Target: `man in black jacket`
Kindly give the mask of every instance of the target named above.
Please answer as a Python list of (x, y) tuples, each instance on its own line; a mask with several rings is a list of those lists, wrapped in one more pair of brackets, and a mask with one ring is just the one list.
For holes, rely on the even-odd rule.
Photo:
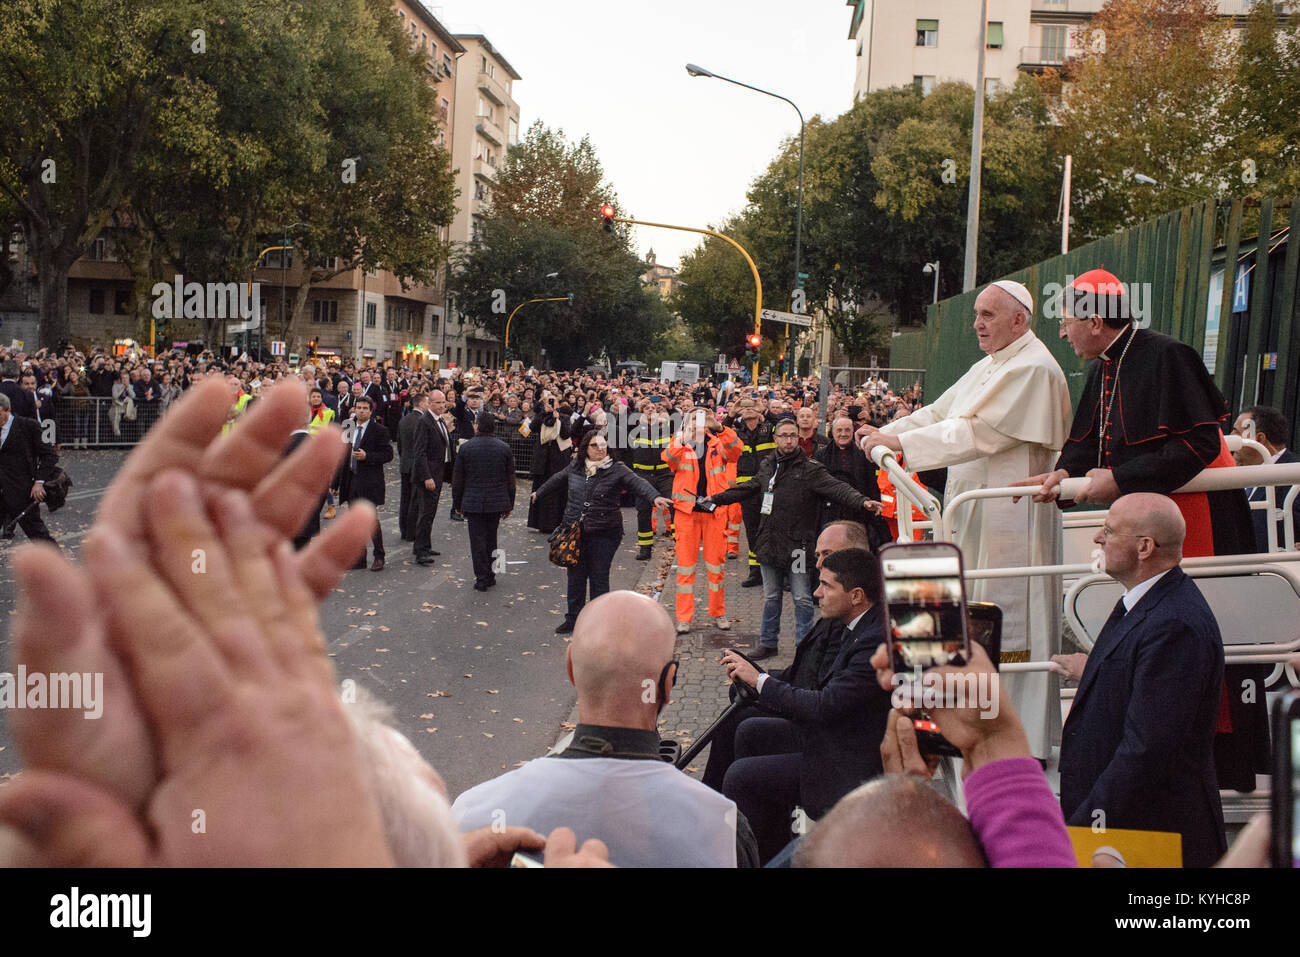
[(33, 395), (23, 390), (19, 381), (20, 371), (19, 363), (11, 359), (0, 363), (0, 393), (6, 396), (10, 402), (10, 409), (13, 414), (20, 417), (32, 419), (36, 419), (36, 409)]
[(721, 505), (748, 500), (759, 502), (760, 522), (757, 539), (753, 546), (760, 563), (764, 589), (764, 607), (759, 647), (752, 657), (762, 659), (777, 654), (782, 603), (782, 581), (788, 576), (795, 605), (795, 642), (800, 642), (811, 628), (814, 608), (808, 570), (812, 563), (820, 501), (825, 498), (847, 508), (860, 508), (862, 513), (879, 511), (880, 503), (862, 495), (850, 486), (831, 477), (822, 464), (806, 458), (798, 443), (798, 429), (794, 419), (783, 419), (775, 429), (777, 452), (764, 459), (754, 480), (711, 496), (711, 501)]
[(21, 513), (23, 517), (17, 521), (29, 540), (53, 540), (40, 515), (39, 503), (45, 499), (44, 481), (50, 477), (58, 458), (55, 448), (43, 441), (40, 427), (34, 419), (13, 415), (8, 395), (0, 393), (0, 523), (10, 521)]
[[(770, 671), (771, 676), (800, 689), (817, 690), (830, 680), (843, 636), (844, 626), (838, 619), (823, 615), (796, 648), (794, 660), (788, 668)], [(701, 781), (717, 790), (721, 790), (723, 779), (735, 756), (735, 731), (746, 718), (775, 714), (768, 701), (761, 707), (754, 705), (743, 706), (731, 712), (726, 721), (716, 729), (710, 742), (708, 761)], [(870, 550), (867, 531), (861, 524), (850, 521), (838, 521), (826, 527), (818, 537), (816, 548), (817, 568), (819, 572), (829, 555), (850, 549)]]
[[(742, 454), (737, 463), (737, 486), (743, 485), (753, 480), (763, 459), (775, 450), (775, 439), (771, 425), (765, 419), (754, 398), (742, 398), (737, 405), (739, 416), (733, 427), (742, 444)], [(742, 518), (748, 543), (748, 555), (749, 577), (742, 583), (742, 587), (754, 587), (762, 584), (760, 565), (755, 549), (760, 525), (760, 502), (750, 499), (741, 501)]]
[[(362, 396), (356, 399), (354, 406), (355, 425), (349, 454), (339, 475), (340, 500), (350, 502), (365, 498), (377, 506), (383, 505), (385, 498), (384, 465), (393, 458), (393, 446), (388, 432), (380, 422), (372, 418), (373, 404), (369, 397)], [(372, 540), (374, 548), (374, 562), (370, 567), (374, 572), (384, 569), (385, 559), (381, 522), (377, 521)], [(354, 569), (366, 568), (366, 557), (363, 553)]]
[(427, 400), (425, 392), (417, 392), (410, 395), (410, 410), (399, 419), (397, 430), (397, 447), (401, 487), (399, 505), (399, 526), (400, 536), (403, 541), (412, 541), (414, 537), (414, 526), (418, 515), (412, 492), (413, 481), (412, 477), (414, 458), (413, 449), (416, 433), (422, 423), (422, 414)]
[(412, 529), (414, 558), (420, 565), (431, 565), (438, 554), (432, 547), (431, 533), (444, 482), (451, 477), (454, 458), (454, 439), (442, 419), (446, 406), (445, 396), (439, 389), (429, 393), (422, 410), (414, 416), (419, 421), (415, 428), (412, 449), (412, 504), (416, 518)]
[(458, 451), (453, 472), (453, 508), (465, 516), (468, 528), (476, 591), (484, 591), (496, 584), (494, 561), (498, 548), (498, 530), (500, 521), (513, 510), (516, 490), (515, 465), (513, 455), (507, 443), (493, 436), (496, 420), (490, 413), (481, 412), (477, 421), (477, 434)]
[(774, 675), (762, 674), (732, 651), (723, 656), (729, 677), (757, 690), (759, 704), (791, 717), (755, 717), (742, 722), (736, 733), (736, 759), (725, 774), (722, 791), (750, 821), (759, 843), (761, 862), (766, 863), (791, 840), (792, 811), (799, 806), (814, 819), (828, 811), (841, 796), (882, 771), (879, 747), (891, 708), (890, 694), (881, 687), (869, 659), (886, 636), (878, 563), (868, 551), (851, 549), (829, 555), (823, 564), (818, 597), (826, 616), (840, 621), (846, 627), (829, 676), (814, 689), (800, 689)]

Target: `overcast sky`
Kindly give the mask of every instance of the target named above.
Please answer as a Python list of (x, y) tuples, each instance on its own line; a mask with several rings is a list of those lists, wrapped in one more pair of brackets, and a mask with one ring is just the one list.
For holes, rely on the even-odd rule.
[[(453, 33), (483, 33), (523, 78), (513, 89), (521, 110), (521, 133), (538, 118), (575, 141), (588, 134), (624, 208), (641, 220), (707, 227), (744, 207), (747, 187), (775, 155), (783, 138), (798, 134), (798, 117), (787, 103), (718, 80), (690, 77), (683, 68), (687, 62), (794, 99), (806, 116), (836, 117), (851, 106), (855, 47), (847, 37), (852, 10), (843, 0), (662, 0), (640, 4), (617, 0), (428, 0), (426, 6)], [(672, 265), (701, 237), (676, 231), (638, 227), (634, 243), (643, 256), (653, 246), (660, 262)]]

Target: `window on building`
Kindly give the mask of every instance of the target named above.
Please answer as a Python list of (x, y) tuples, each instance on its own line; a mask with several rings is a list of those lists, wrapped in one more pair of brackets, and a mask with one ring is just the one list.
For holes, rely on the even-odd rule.
[(936, 79), (935, 76), (914, 75), (913, 80), (914, 85), (919, 88), (924, 95), (928, 95), (933, 91)]
[(509, 145), (514, 145), (518, 143), (518, 128), (519, 124), (517, 118), (511, 117), (508, 122), (508, 141)]
[(127, 290), (117, 290), (114, 294), (114, 311), (116, 315), (128, 315), (130, 311), (131, 292)]
[(285, 250), (278, 249), (269, 251), (264, 258), (263, 265), (266, 268), (291, 268), (293, 264), (293, 249)]
[(916, 24), (917, 37), (916, 46), (937, 47), (937, 42), (939, 23), (938, 19), (917, 19)]
[(456, 358), (455, 360), (457, 365), (460, 365), (461, 361), (461, 347), (457, 346), (456, 349)]
[(989, 49), (1001, 49), (1003, 46), (1003, 22), (989, 22), (987, 26), (987, 31), (986, 44)]
[(93, 288), (89, 290), (89, 297), (88, 312), (92, 314), (103, 314), (105, 310), (105, 297), (103, 289)]
[(377, 320), (377, 307), (375, 303), (368, 301), (365, 305), (365, 324), (367, 328), (376, 328)]
[(449, 54), (443, 53), (442, 60), (444, 70), (447, 76), (451, 76), (453, 72), (453, 64), (452, 59)]
[(106, 257), (106, 239), (101, 236), (94, 240), (87, 252), (87, 258), (94, 261), (103, 261)]
[(336, 300), (321, 300), (312, 301), (312, 323), (338, 323), (338, 304)]
[(1058, 26), (1042, 26), (1042, 39), (1041, 62), (1048, 64), (1064, 63), (1067, 29), (1066, 25)]
[(481, 56), (481, 72), (488, 73), (488, 62), (486, 56)]
[(985, 98), (993, 96), (997, 93), (1000, 87), (1000, 80), (997, 78), (985, 78)]

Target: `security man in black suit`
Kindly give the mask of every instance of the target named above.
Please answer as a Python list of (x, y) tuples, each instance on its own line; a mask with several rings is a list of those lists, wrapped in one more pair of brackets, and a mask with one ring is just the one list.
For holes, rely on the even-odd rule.
[(0, 525), (22, 514), (18, 522), (29, 540), (43, 539), (54, 542), (40, 514), (39, 503), (45, 499), (44, 481), (51, 476), (59, 457), (53, 446), (43, 441), (40, 425), (33, 419), (13, 414), (8, 393), (0, 393)]
[(508, 516), (513, 509), (516, 491), (515, 462), (508, 443), (494, 437), (496, 420), (490, 413), (481, 412), (477, 420), (477, 433), (459, 451), (454, 464), (453, 481), (453, 508), (465, 515), (468, 528), (475, 579), (475, 590), (484, 591), (496, 584), (493, 562), (498, 546), (498, 531), (500, 520)]
[(411, 454), (412, 460), (411, 486), (416, 519), (413, 528), (413, 557), (418, 564), (431, 566), (439, 553), (432, 548), (431, 532), (444, 482), (450, 477), (454, 459), (454, 440), (442, 418), (446, 408), (445, 394), (439, 390), (432, 390), (425, 399), (424, 408), (414, 417), (419, 421), (415, 428)]
[[(342, 501), (351, 502), (363, 499), (368, 500), (377, 506), (383, 506), (385, 499), (385, 479), (383, 466), (393, 458), (393, 448), (390, 436), (383, 424), (373, 417), (373, 403), (366, 395), (355, 399), (354, 411), (355, 425), (352, 431), (349, 454), (340, 472), (339, 483)], [(385, 556), (382, 533), (382, 523), (377, 521), (373, 536), (374, 558), (371, 571), (383, 570)], [(367, 566), (364, 552), (355, 568), (363, 569)]]
[(23, 390), (19, 381), (21, 371), (17, 361), (9, 359), (0, 364), (0, 393), (9, 398), (11, 411), (14, 415), (35, 420), (37, 414), (34, 397), (31, 393)]
[[(308, 545), (313, 537), (319, 534), (321, 530), (321, 512), (325, 505), (325, 495), (321, 495), (317, 506), (304, 525), (292, 539), (295, 550), (300, 550)], [(305, 424), (292, 432), (284, 454), (284, 458), (288, 458), (313, 434)], [(309, 407), (305, 414), (305, 422), (311, 422), (312, 411)]]
[(831, 554), (824, 560), (817, 596), (825, 616), (839, 619), (846, 626), (829, 675), (816, 689), (801, 689), (771, 674), (762, 674), (732, 651), (722, 657), (729, 676), (758, 691), (758, 704), (790, 717), (750, 717), (736, 730), (735, 759), (724, 776), (722, 791), (750, 821), (759, 844), (761, 862), (765, 864), (790, 842), (793, 810), (799, 806), (813, 820), (828, 811), (841, 796), (883, 772), (879, 748), (891, 709), (890, 694), (879, 686), (870, 658), (886, 636), (878, 563), (868, 551), (852, 548)]
[[(1276, 409), (1264, 406), (1253, 406), (1240, 414), (1234, 424), (1233, 433), (1260, 442), (1268, 451), (1271, 459), (1265, 460), (1253, 449), (1243, 448), (1234, 455), (1238, 464), (1243, 466), (1265, 464), (1286, 464), (1300, 461), (1287, 447), (1291, 432), (1289, 423), (1285, 415)], [(1251, 514), (1258, 552), (1268, 552), (1267, 518), (1264, 510), (1251, 507)], [(1247, 489), (1248, 502), (1264, 502), (1266, 494), (1265, 487)], [(1281, 509), (1291, 486), (1275, 486), (1274, 491), (1276, 506)], [(1292, 505), (1293, 527), (1300, 535), (1300, 495)], [(1285, 548), (1284, 524), (1279, 520), (1276, 525), (1276, 541), (1279, 548)]]
[(413, 450), (416, 432), (421, 427), (426, 399), (425, 393), (419, 392), (409, 395), (410, 407), (407, 413), (400, 418), (397, 430), (397, 447), (401, 487), (399, 503), (399, 526), (400, 536), (403, 541), (414, 541), (414, 529), (418, 516), (412, 492), (413, 481), (412, 476), (414, 459)]
[[(770, 670), (770, 674), (798, 689), (819, 690), (830, 681), (843, 638), (846, 623), (823, 614), (796, 648), (793, 661), (787, 668)], [(769, 701), (762, 707), (753, 704), (740, 707), (730, 713), (727, 718), (715, 731), (710, 743), (708, 760), (701, 781), (716, 790), (721, 791), (724, 777), (735, 757), (735, 732), (741, 722), (750, 717), (775, 714)], [(819, 573), (829, 555), (852, 548), (871, 550), (868, 532), (862, 524), (848, 520), (839, 520), (827, 526), (819, 535), (816, 544), (816, 566)]]
[(1087, 655), (1053, 656), (1068, 678), (1080, 677), (1078, 691), (1063, 729), (1060, 759), (1060, 797), (1067, 825), (1173, 832), (1181, 834), (1184, 867), (1210, 867), (1226, 852), (1223, 817), (1214, 759), (1214, 742), (1224, 671), (1223, 645), (1215, 617), (1194, 583), (1179, 567), (1186, 530), (1184, 519), (1172, 499), (1152, 493), (1132, 493), (1115, 500), (1095, 541), (1102, 546), (1106, 573), (1127, 588)]

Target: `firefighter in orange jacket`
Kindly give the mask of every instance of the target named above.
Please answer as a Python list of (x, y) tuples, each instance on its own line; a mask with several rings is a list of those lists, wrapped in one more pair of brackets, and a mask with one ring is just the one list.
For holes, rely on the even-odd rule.
[(725, 615), (724, 585), (727, 509), (697, 504), (704, 498), (721, 492), (727, 488), (727, 464), (739, 460), (741, 444), (734, 431), (721, 425), (710, 409), (694, 408), (684, 423), (682, 431), (661, 455), (673, 473), (672, 497), (675, 514), (677, 633), (688, 633), (694, 612), (694, 587), (696, 566), (702, 544), (708, 580), (708, 610), (718, 629), (725, 630), (731, 626)]

